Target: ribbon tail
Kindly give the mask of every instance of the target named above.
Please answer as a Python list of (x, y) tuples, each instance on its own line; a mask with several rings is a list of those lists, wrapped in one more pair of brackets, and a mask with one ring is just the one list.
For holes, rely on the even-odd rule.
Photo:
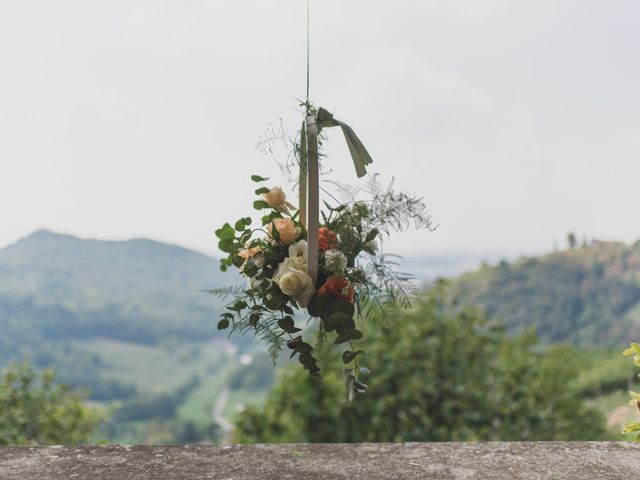
[(351, 154), (358, 177), (363, 177), (367, 174), (366, 165), (373, 163), (373, 160), (363, 144), (357, 136), (351, 127), (346, 124), (339, 122), (345, 137), (349, 150)]
[(323, 127), (331, 127), (340, 126), (345, 137), (358, 177), (364, 177), (367, 174), (366, 165), (373, 163), (373, 160), (363, 144), (349, 125), (334, 118), (332, 114), (324, 108), (320, 108), (317, 113), (317, 122), (320, 132)]

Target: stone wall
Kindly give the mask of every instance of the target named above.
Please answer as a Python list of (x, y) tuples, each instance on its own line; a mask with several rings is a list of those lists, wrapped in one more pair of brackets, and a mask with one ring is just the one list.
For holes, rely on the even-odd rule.
[(186, 446), (20, 447), (0, 447), (0, 480), (190, 480), (248, 480), (365, 479), (369, 480), (390, 479), (465, 479), (500, 480), (504, 479), (559, 480), (640, 479), (640, 445), (628, 443), (500, 443), (466, 444), (443, 443), (439, 444), (401, 444)]

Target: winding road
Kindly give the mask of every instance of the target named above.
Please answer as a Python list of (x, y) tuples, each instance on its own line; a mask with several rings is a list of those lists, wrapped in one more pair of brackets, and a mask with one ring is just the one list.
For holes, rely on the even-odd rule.
[(226, 419), (223, 415), (224, 409), (229, 398), (231, 391), (227, 386), (220, 393), (212, 409), (212, 418), (215, 423), (219, 425), (223, 432), (222, 441), (226, 444), (230, 439), (231, 434), (233, 430), (233, 424)]

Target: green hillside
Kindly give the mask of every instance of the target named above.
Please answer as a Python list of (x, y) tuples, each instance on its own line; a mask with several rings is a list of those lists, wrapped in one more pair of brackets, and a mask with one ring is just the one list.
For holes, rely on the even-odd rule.
[[(186, 249), (147, 240), (134, 240), (119, 242), (85, 240), (44, 231), (39, 231), (0, 251), (0, 368), (11, 361), (29, 359), (40, 368), (54, 366), (61, 380), (74, 386), (91, 389), (91, 401), (120, 406), (104, 433), (110, 440), (134, 443), (169, 442), (185, 437), (189, 439), (212, 438), (212, 409), (218, 395), (225, 388), (227, 378), (237, 374), (239, 357), (255, 348), (249, 339), (234, 339), (233, 345), (216, 328), (218, 301), (202, 291), (236, 281), (232, 274), (222, 276), (216, 260)], [(250, 396), (241, 388), (233, 394), (240, 399)], [(268, 375), (261, 386), (270, 385)]]
[(566, 341), (579, 345), (621, 345), (628, 341), (640, 337), (640, 241), (632, 246), (617, 242), (605, 242), (595, 241), (587, 246), (534, 258), (524, 258), (512, 263), (502, 262), (496, 266), (483, 265), (478, 271), (463, 275), (454, 281), (461, 302), (484, 307), (489, 315), (501, 318), (512, 332), (518, 332), (531, 327), (535, 328), (541, 339), (547, 342), (559, 342)]
[[(110, 442), (137, 443), (214, 441), (246, 405), (262, 403), (274, 382), (274, 371), (262, 348), (249, 338), (233, 337), (230, 341), (216, 329), (218, 302), (201, 290), (238, 282), (234, 273), (220, 274), (216, 260), (186, 249), (147, 240), (114, 242), (80, 239), (41, 230), (0, 251), (0, 369), (10, 361), (28, 358), (40, 368), (54, 366), (61, 381), (91, 390), (91, 402), (117, 407), (103, 434)], [(634, 374), (619, 352), (627, 339), (640, 339), (640, 246), (595, 242), (588, 247), (486, 267), (452, 280), (461, 303), (483, 305), (491, 316), (499, 316), (514, 333), (533, 326), (547, 343), (567, 340), (583, 346), (575, 350), (584, 368), (573, 387), (609, 418), (614, 432), (623, 420), (625, 392)]]
[(169, 336), (185, 339), (195, 339), (211, 336), (216, 304), (212, 298), (200, 291), (233, 279), (227, 277), (223, 279), (214, 260), (206, 256), (178, 247), (145, 240), (114, 242), (78, 239), (70, 236), (39, 231), (0, 251), (0, 309), (3, 325), (16, 333), (28, 331), (32, 335), (41, 335), (44, 339), (106, 337), (153, 344)]

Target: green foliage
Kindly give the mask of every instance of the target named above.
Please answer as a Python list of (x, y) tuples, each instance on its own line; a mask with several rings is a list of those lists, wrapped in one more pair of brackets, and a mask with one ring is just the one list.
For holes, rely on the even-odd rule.
[[(173, 417), (156, 415), (151, 418), (117, 418), (117, 413), (101, 427), (101, 435), (111, 442), (142, 443), (165, 441), (174, 442), (172, 431), (178, 432), (182, 409), (191, 409), (191, 395), (181, 405), (176, 402), (176, 393), (194, 373), (203, 379), (227, 378), (225, 369), (234, 359), (212, 350), (210, 340), (218, 336), (218, 342), (226, 342), (226, 334), (216, 332), (212, 317), (222, 303), (201, 291), (212, 285), (222, 288), (232, 282), (217, 271), (217, 260), (182, 248), (147, 240), (134, 240), (120, 242), (85, 240), (45, 231), (39, 231), (0, 251), (0, 371), (13, 361), (28, 358), (38, 370), (54, 366), (59, 381), (75, 388), (88, 388), (91, 392), (90, 401), (108, 404), (118, 402), (124, 410), (147, 402), (159, 411), (164, 404), (166, 413), (178, 410)], [(190, 417), (201, 429), (211, 422), (211, 408), (218, 386), (208, 385), (208, 405)], [(243, 349), (254, 343), (248, 339), (240, 338), (233, 343)], [(202, 353), (202, 358), (187, 358), (192, 348)], [(164, 436), (155, 435), (158, 422), (163, 422)]]
[(617, 355), (618, 349), (611, 347), (593, 347), (589, 348), (574, 349), (574, 356), (580, 367), (580, 372), (571, 383), (570, 387), (586, 398), (595, 398), (627, 391), (632, 384), (635, 373), (632, 365), (629, 365), (625, 358)]
[(27, 363), (11, 365), (4, 374), (0, 383), (0, 445), (78, 444), (94, 442), (99, 424), (106, 419), (106, 412), (85, 406), (86, 394), (72, 389), (66, 385), (56, 383), (54, 370), (48, 370), (38, 373)]
[[(633, 356), (633, 362), (636, 367), (640, 367), (640, 344), (632, 342), (629, 347), (622, 353), (626, 356)], [(636, 434), (635, 439), (636, 442), (640, 442), (640, 423), (636, 422), (626, 423), (622, 432), (623, 435), (630, 434)], [(634, 407), (640, 411), (640, 394), (634, 391), (630, 391), (631, 400), (629, 401), (629, 405)]]
[(255, 392), (263, 392), (271, 389), (273, 385), (275, 376), (272, 363), (266, 355), (259, 355), (254, 359), (250, 365), (245, 365), (239, 364), (233, 367), (228, 374), (227, 385), (231, 390), (239, 390)]
[(188, 395), (200, 385), (200, 380), (197, 376), (193, 376), (187, 383), (171, 393), (165, 393), (154, 396), (149, 396), (138, 398), (128, 403), (118, 410), (114, 415), (114, 420), (118, 421), (158, 419), (171, 419), (175, 417), (177, 409), (184, 402)]
[[(366, 401), (353, 404), (340, 395), (343, 379), (331, 371), (324, 373), (322, 382), (288, 370), (261, 409), (248, 408), (237, 421), (238, 440), (246, 442), (482, 441), (493, 440), (566, 440), (602, 438), (605, 434), (601, 414), (584, 406), (579, 395), (568, 386), (580, 368), (569, 347), (556, 347), (542, 353), (537, 347), (535, 337), (531, 332), (512, 340), (500, 326), (490, 321), (475, 309), (455, 307), (444, 284), (438, 284), (414, 310), (403, 314), (386, 329), (373, 328), (367, 330), (369, 362), (377, 373), (372, 379)], [(321, 361), (335, 361), (341, 350), (333, 348)]]
[(542, 341), (546, 343), (567, 341), (577, 345), (616, 346), (633, 338), (640, 320), (640, 244), (630, 246), (613, 242), (594, 242), (586, 247), (533, 258), (524, 258), (512, 263), (505, 262), (494, 267), (484, 266), (475, 272), (461, 276), (455, 283), (460, 300), (465, 303), (485, 307), (488, 316), (503, 318), (510, 332), (517, 333), (534, 326)]
[(206, 426), (200, 425), (190, 421), (186, 421), (172, 426), (171, 433), (172, 442), (180, 444), (192, 444), (204, 442), (210, 443), (219, 441), (222, 435), (220, 427), (215, 424), (205, 425)]

